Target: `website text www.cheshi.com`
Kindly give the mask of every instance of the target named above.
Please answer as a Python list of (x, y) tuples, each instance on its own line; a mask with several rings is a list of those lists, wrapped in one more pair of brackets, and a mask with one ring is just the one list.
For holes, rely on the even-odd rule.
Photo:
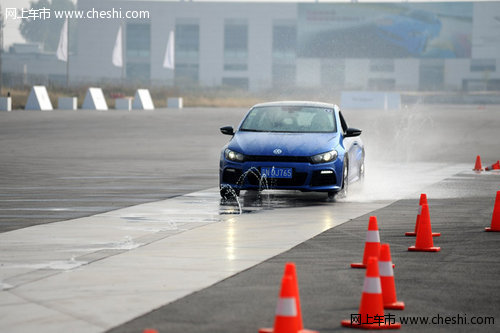
[(398, 322), (404, 325), (495, 325), (495, 318), (492, 316), (467, 316), (466, 314), (446, 315), (438, 314), (434, 316), (396, 316), (393, 314), (375, 315), (373, 316), (357, 314), (351, 314), (351, 325), (371, 325), (375, 324), (382, 325), (393, 325)]
[(5, 16), (6, 20), (26, 19), (27, 20), (46, 20), (54, 18), (57, 19), (124, 19), (150, 19), (150, 12), (147, 10), (125, 10), (113, 8), (106, 10), (98, 10), (94, 8), (87, 10), (51, 10), (53, 9), (43, 7), (36, 9), (32, 8), (28, 9), (24, 8), (5, 8)]

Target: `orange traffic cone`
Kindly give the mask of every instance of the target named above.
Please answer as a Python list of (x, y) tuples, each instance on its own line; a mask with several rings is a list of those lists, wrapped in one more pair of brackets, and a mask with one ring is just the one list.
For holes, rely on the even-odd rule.
[(301, 307), (299, 294), (298, 281), (296, 272), (296, 268), (295, 264), (290, 262), (291, 263), (286, 263), (285, 266), (284, 274), (292, 276), (293, 281), (294, 293), (297, 297), (296, 297), (298, 313), (297, 314), (299, 325), (299, 330), (303, 330), (303, 322), (301, 312)]
[(490, 166), (485, 168), (486, 171), (496, 170), (500, 170), (500, 160), (498, 160), (498, 161)]
[(386, 322), (383, 303), (382, 288), (379, 273), (378, 261), (376, 257), (370, 257), (368, 261), (361, 300), (358, 314), (352, 315), (350, 320), (342, 320), (341, 325), (345, 327), (367, 329), (397, 329), (401, 327), (401, 323), (391, 322), (392, 321)]
[(403, 310), (405, 306), (404, 302), (397, 302), (393, 268), (392, 267), (392, 262), (390, 252), (390, 248), (389, 244), (381, 244), (379, 260), (379, 267), (382, 290), (384, 309), (390, 309)]
[(492, 215), (491, 226), (485, 228), (485, 231), (492, 232), (500, 232), (500, 191), (497, 191), (496, 196), (495, 202)]
[[(406, 231), (405, 236), (416, 236), (420, 219), (422, 209), (422, 205), (424, 204), (428, 204), (427, 201), (427, 195), (422, 193), (420, 197), (418, 212), (417, 216), (416, 221), (415, 227), (413, 232), (407, 232)], [(441, 236), (441, 233), (434, 233), (433, 231), (432, 235), (433, 237), (437, 237)]]
[(415, 246), (408, 247), (408, 251), (417, 251), (432, 252), (436, 252), (440, 251), (440, 247), (434, 247), (432, 235), (431, 223), (430, 218), (428, 205), (424, 204), (422, 207), (422, 214), (420, 218), (419, 226), (417, 232), (416, 241)]
[(154, 329), (147, 329), (143, 330), (143, 333), (158, 333), (158, 331)]
[(369, 221), (368, 229), (366, 237), (364, 253), (363, 258), (363, 263), (351, 263), (351, 268), (366, 268), (367, 263), (369, 257), (373, 256), (377, 258), (379, 254), (380, 248), (380, 240), (378, 227), (377, 220), (376, 216), (370, 216)]
[(259, 329), (259, 333), (318, 333), (314, 331), (303, 329), (303, 328), (299, 297), (297, 279), (295, 275), (295, 265), (292, 263), (286, 263), (285, 272), (282, 280), (282, 284), (275, 315), (274, 328), (263, 328)]
[(484, 169), (482, 167), (481, 163), (481, 159), (479, 155), (477, 155), (474, 169), (472, 170), (475, 171), (483, 171)]

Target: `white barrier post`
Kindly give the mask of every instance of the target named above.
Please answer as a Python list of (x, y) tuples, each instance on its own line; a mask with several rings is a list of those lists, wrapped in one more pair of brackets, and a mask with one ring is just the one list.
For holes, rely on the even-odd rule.
[(98, 110), (107, 111), (108, 107), (101, 88), (91, 87), (90, 87), (87, 92), (82, 106), (82, 109), (89, 110)]
[(136, 92), (133, 103), (132, 108), (135, 109), (150, 110), (154, 110), (154, 106), (150, 93), (148, 89), (138, 89)]
[(78, 101), (77, 97), (59, 97), (58, 100), (58, 109), (61, 110), (77, 110), (77, 101)]
[(11, 111), (12, 109), (12, 101), (11, 97), (0, 97), (0, 111)]
[(167, 99), (167, 107), (169, 108), (173, 108), (182, 109), (183, 107), (183, 98), (181, 97), (173, 97)]
[(128, 97), (124, 98), (116, 98), (115, 101), (115, 109), (118, 110), (126, 110), (130, 111), (132, 107), (132, 98)]
[(49, 111), (53, 110), (53, 108), (45, 86), (33, 86), (30, 92), (28, 99), (26, 103), (25, 110), (36, 110)]

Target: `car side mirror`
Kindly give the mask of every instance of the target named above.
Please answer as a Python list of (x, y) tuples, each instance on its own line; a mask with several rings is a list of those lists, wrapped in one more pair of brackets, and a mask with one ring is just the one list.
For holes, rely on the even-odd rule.
[(354, 128), (347, 128), (347, 129), (344, 136), (347, 137), (355, 137), (361, 135), (362, 131), (362, 130)]
[(234, 135), (234, 130), (232, 126), (226, 126), (221, 128), (220, 129), (221, 133), (227, 135)]

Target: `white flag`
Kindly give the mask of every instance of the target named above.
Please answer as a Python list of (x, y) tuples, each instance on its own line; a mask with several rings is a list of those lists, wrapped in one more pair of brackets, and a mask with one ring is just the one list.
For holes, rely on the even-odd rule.
[(63, 61), (66, 62), (68, 61), (68, 19), (66, 18), (61, 30), (59, 42), (56, 54), (58, 59)]
[(122, 53), (123, 53), (122, 48), (122, 28), (120, 25), (117, 35), (113, 51), (112, 57), (112, 61), (113, 65), (117, 67), (121, 67), (123, 66), (123, 62)]
[(163, 65), (164, 68), (174, 69), (175, 68), (174, 51), (174, 44), (175, 46), (174, 37), (174, 31), (170, 31), (165, 54)]

